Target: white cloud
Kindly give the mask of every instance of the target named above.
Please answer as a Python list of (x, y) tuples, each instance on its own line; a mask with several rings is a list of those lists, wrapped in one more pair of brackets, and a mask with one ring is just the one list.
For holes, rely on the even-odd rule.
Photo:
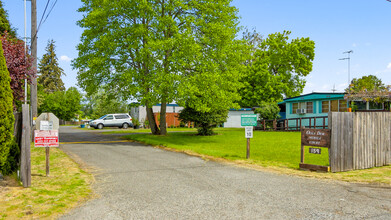
[(391, 62), (390, 62), (387, 67), (387, 69), (391, 69)]
[(357, 45), (358, 44), (354, 43), (353, 42), (352, 47), (357, 47)]
[(69, 57), (65, 55), (61, 55), (63, 56), (60, 56), (60, 60), (63, 61), (70, 62), (72, 59)]

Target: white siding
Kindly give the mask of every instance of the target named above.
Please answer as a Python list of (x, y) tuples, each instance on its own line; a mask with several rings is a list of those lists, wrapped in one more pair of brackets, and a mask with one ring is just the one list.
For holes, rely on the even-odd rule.
[(241, 128), (241, 114), (254, 114), (254, 112), (252, 111), (229, 111), (227, 120), (224, 124), (224, 127), (231, 128)]

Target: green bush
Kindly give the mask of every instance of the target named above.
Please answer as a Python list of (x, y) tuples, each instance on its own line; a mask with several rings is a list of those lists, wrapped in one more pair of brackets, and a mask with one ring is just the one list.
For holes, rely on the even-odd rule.
[(7, 68), (1, 41), (0, 42), (0, 172), (5, 175), (6, 175), (12, 172), (10, 163), (9, 165), (10, 149), (14, 145), (13, 134), (14, 119), (13, 110), (13, 94), (10, 85), (11, 80), (10, 75)]
[(207, 136), (214, 135), (213, 128), (214, 128), (219, 124), (221, 124), (225, 122), (228, 116), (228, 110), (217, 110), (209, 112), (201, 112), (187, 106), (183, 109), (179, 115), (179, 119), (184, 123), (189, 123), (194, 122), (197, 128), (198, 134), (199, 135), (203, 136)]

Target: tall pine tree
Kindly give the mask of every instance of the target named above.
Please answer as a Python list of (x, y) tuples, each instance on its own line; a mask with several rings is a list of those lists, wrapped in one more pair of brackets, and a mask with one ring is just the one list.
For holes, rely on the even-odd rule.
[(42, 85), (46, 93), (52, 93), (56, 91), (65, 91), (64, 83), (63, 82), (61, 78), (62, 75), (65, 75), (64, 71), (59, 65), (57, 56), (55, 52), (55, 41), (53, 40), (49, 40), (46, 49), (47, 52), (43, 56), (39, 64), (39, 71), (40, 75), (38, 79), (38, 83)]
[(0, 1), (0, 35), (2, 35), (5, 33), (3, 32), (8, 32), (12, 37), (16, 37), (16, 33), (14, 29), (12, 28), (8, 19), (8, 15), (4, 8), (3, 9), (3, 4), (1, 0)]

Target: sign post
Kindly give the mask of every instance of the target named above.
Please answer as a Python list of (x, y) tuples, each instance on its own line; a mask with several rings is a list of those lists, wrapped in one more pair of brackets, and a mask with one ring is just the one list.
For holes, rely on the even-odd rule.
[(45, 147), (46, 153), (46, 176), (49, 176), (50, 170), (49, 157), (50, 159), (50, 147), (58, 147), (59, 145), (59, 137), (58, 133), (59, 125), (59, 121), (57, 117), (53, 114), (51, 113), (42, 113), (36, 120), (36, 127), (40, 129), (39, 130), (35, 130), (34, 133), (34, 146), (37, 147)]
[(328, 172), (330, 171), (330, 167), (328, 166), (322, 166), (310, 164), (305, 164), (304, 161), (304, 152), (305, 154), (304, 146), (313, 146), (309, 148), (309, 153), (316, 154), (321, 154), (321, 149), (320, 147), (326, 148), (330, 148), (330, 144), (331, 140), (330, 131), (329, 129), (308, 129), (302, 128), (301, 131), (301, 161), (299, 167), (303, 169), (316, 170)]
[(255, 114), (242, 114), (241, 117), (241, 126), (245, 126), (245, 138), (247, 138), (247, 145), (246, 158), (249, 159), (250, 157), (250, 138), (253, 138), (253, 127), (257, 125), (257, 115)]

